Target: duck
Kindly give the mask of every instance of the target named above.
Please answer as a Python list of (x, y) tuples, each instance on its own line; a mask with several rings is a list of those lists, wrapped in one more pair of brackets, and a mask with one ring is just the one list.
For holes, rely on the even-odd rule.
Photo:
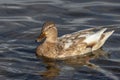
[(56, 59), (61, 59), (70, 57), (75, 56), (82, 55), (92, 52), (101, 48), (109, 37), (113, 34), (114, 30), (107, 31), (106, 32), (107, 28), (100, 27), (96, 28), (90, 28), (82, 30), (68, 34), (66, 34), (62, 36), (58, 37), (58, 31), (56, 25), (53, 21), (46, 21), (43, 25), (42, 30), (41, 28), (41, 32), (40, 34), (36, 40), (36, 42), (41, 42), (43, 43), (39, 43), (41, 44), (37, 46), (36, 51), (36, 55), (38, 56), (42, 56), (47, 58)]

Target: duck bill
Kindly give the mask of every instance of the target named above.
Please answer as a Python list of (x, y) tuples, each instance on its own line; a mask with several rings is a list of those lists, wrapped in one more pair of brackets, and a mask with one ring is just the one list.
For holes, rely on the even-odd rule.
[(40, 42), (41, 41), (46, 37), (44, 32), (42, 32), (38, 38), (37, 37), (36, 42)]

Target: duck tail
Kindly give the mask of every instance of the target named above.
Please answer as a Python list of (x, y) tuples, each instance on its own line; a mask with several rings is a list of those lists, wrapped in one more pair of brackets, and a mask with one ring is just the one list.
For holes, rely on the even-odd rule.
[(107, 39), (113, 34), (114, 30), (111, 31), (103, 33), (98, 41), (94, 46), (93, 44), (92, 51), (93, 51), (98, 49), (103, 46)]

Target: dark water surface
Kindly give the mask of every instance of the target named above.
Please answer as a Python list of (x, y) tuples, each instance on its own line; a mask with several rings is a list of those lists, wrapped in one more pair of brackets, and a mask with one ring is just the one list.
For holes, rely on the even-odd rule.
[[(0, 0), (0, 80), (119, 80), (120, 76), (120, 28), (119, 30), (120, 24), (120, 0)], [(39, 44), (34, 41), (37, 37), (39, 35), (42, 24), (47, 20), (51, 20), (54, 21), (57, 25), (59, 32), (59, 36), (68, 33), (92, 27), (103, 26), (109, 26), (113, 25), (113, 26), (116, 30), (114, 34), (109, 38), (103, 47), (103, 50), (98, 51), (93, 54), (89, 55), (89, 57), (83, 56), (85, 57), (72, 58), (68, 60), (64, 61), (53, 61), (46, 59), (37, 59), (35, 55), (35, 49), (37, 45)], [(90, 57), (90, 63), (85, 60), (89, 59)], [(82, 66), (85, 65), (87, 66)]]

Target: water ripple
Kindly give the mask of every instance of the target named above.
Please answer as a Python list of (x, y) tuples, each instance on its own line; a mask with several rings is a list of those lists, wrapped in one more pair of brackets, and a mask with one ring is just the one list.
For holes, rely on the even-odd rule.
[[(103, 79), (108, 80), (118, 80), (120, 75), (120, 70), (119, 66), (120, 62), (120, 53), (119, 55), (120, 49), (120, 43), (119, 39), (120, 33), (120, 23), (119, 25), (120, 19), (120, 14), (119, 16), (120, 10), (120, 1), (104, 0), (98, 1), (100, 0), (92, 0), (94, 1), (88, 0), (34, 0), (1, 0), (0, 3), (0, 62), (0, 79), (3, 80), (47, 80), (51, 79), (58, 80), (68, 80), (72, 79), (79, 80), (79, 79), (94, 80), (98, 79), (99, 80)], [(94, 27), (107, 27), (109, 31), (110, 30), (114, 29), (115, 31), (113, 35), (109, 38), (103, 47), (104, 51), (100, 52), (103, 53), (99, 56), (94, 54), (90, 55), (95, 57), (92, 57), (89, 64), (85, 64), (85, 59), (88, 59), (88, 57), (83, 59), (84, 58), (73, 59), (65, 61), (53, 61), (40, 58), (41, 59), (37, 59), (35, 55), (36, 46), (40, 44), (36, 43), (35, 44), (35, 40), (40, 33), (40, 29), (41, 29), (43, 23), (48, 20), (51, 20), (55, 22), (57, 26), (59, 32), (59, 36), (69, 33), (77, 31), (83, 29)], [(96, 52), (98, 54), (99, 52), (100, 51)], [(104, 58), (103, 56), (104, 53)]]

